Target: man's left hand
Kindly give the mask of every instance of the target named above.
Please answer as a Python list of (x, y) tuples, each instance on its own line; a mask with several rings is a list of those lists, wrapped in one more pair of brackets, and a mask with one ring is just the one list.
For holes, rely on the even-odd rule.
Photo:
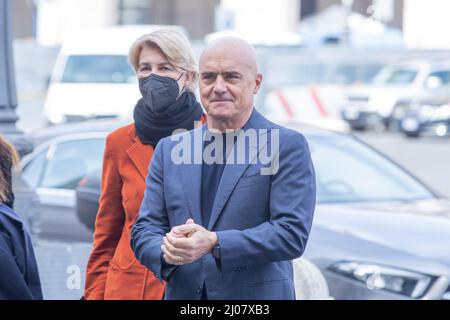
[(209, 231), (203, 227), (194, 223), (189, 223), (172, 228), (171, 232), (164, 237), (162, 249), (166, 256), (173, 258), (173, 264), (179, 265), (192, 263), (210, 252), (217, 242), (217, 236), (215, 232)]

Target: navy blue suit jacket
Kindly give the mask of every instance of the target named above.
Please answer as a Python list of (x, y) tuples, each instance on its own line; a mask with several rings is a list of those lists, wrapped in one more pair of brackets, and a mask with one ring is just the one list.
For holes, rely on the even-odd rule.
[[(260, 129), (267, 132), (267, 144), (250, 144), (246, 150), (256, 150), (258, 155), (252, 163), (238, 164), (226, 164), (220, 182), (207, 229), (216, 232), (220, 246), (220, 264), (217, 264), (211, 253), (194, 262), (174, 268), (167, 280), (165, 299), (200, 299), (203, 284), (206, 288), (208, 299), (295, 299), (292, 261), (304, 252), (312, 222), (316, 199), (315, 176), (308, 145), (303, 135), (296, 131), (282, 127), (270, 122), (255, 110), (243, 129)], [(131, 244), (138, 260), (154, 272), (158, 278), (164, 279), (161, 263), (161, 248), (163, 237), (174, 226), (184, 224), (190, 217), (201, 226), (201, 164), (178, 164), (173, 162), (173, 152), (181, 140), (192, 141), (192, 151), (195, 151), (195, 135), (207, 131), (207, 124), (200, 128), (161, 140), (157, 146), (150, 164), (145, 194), (137, 221), (132, 230)], [(274, 175), (260, 175), (263, 164), (258, 158), (263, 151), (279, 159), (279, 169)], [(272, 144), (270, 138), (276, 130), (279, 135), (279, 148)]]

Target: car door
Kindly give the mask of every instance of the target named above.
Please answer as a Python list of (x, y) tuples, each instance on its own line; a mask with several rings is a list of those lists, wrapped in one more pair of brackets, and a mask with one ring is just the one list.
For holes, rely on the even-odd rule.
[(41, 238), (74, 241), (92, 241), (92, 234), (78, 221), (75, 210), (75, 189), (81, 179), (90, 172), (101, 168), (105, 139), (99, 135), (94, 137), (71, 138), (66, 140), (62, 139), (50, 144), (44, 149), (37, 153), (23, 168), (23, 175), (25, 179), (31, 186), (35, 187), (41, 203)]

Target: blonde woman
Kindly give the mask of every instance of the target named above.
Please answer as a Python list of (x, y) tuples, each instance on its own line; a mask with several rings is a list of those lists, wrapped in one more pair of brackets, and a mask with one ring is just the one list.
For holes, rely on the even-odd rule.
[(188, 41), (183, 35), (171, 29), (160, 29), (137, 39), (130, 49), (129, 60), (137, 75), (142, 98), (137, 102), (134, 112), (134, 122), (111, 133), (107, 138), (104, 156), (102, 179), (102, 188), (94, 235), (93, 249), (88, 260), (84, 299), (162, 299), (164, 292), (164, 283), (154, 277), (154, 273), (139, 263), (136, 259), (130, 245), (130, 231), (137, 218), (146, 187), (145, 180), (154, 149), (159, 140), (169, 135), (176, 129), (193, 129), (195, 121), (206, 121), (203, 111), (193, 92), (198, 78), (197, 65)]

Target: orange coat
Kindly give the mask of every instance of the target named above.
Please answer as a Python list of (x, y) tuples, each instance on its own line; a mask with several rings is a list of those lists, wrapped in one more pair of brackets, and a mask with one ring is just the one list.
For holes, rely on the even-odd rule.
[(93, 248), (87, 266), (84, 299), (162, 299), (164, 290), (164, 284), (155, 278), (152, 272), (138, 262), (130, 246), (130, 237), (131, 229), (137, 218), (141, 202), (143, 198), (145, 189), (145, 180), (150, 160), (153, 154), (153, 146), (142, 144), (137, 136), (134, 123), (115, 130), (107, 137), (104, 157), (102, 179), (102, 189), (95, 227)]
[[(141, 264), (135, 257), (130, 245), (130, 237), (131, 229), (137, 218), (146, 187), (145, 182), (149, 165), (154, 151), (153, 146), (142, 144), (136, 133), (135, 124), (130, 124), (114, 131), (107, 137), (103, 163), (102, 182), (102, 189), (95, 227), (93, 248), (87, 266), (84, 298), (86, 299), (143, 300), (162, 299), (164, 291), (164, 283), (154, 277), (154, 273)], [(201, 119), (202, 123), (206, 122), (205, 114)]]

